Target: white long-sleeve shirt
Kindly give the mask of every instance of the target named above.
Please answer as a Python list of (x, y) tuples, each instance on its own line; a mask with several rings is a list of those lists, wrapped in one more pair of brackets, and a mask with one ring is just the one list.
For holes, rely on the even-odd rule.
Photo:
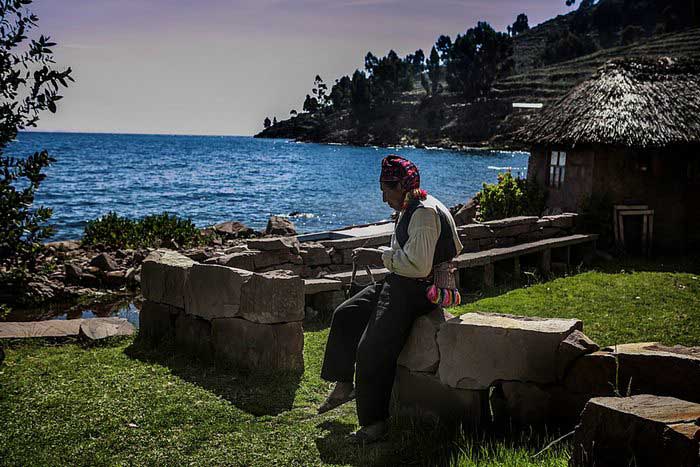
[[(441, 225), (438, 213), (438, 208), (445, 213), (452, 232), (452, 236), (457, 252), (461, 252), (463, 246), (459, 238), (454, 220), (449, 211), (441, 202), (428, 194), (427, 199), (422, 202), (422, 206), (415, 210), (408, 225), (408, 239), (402, 249), (397, 240), (395, 232), (392, 236), (390, 247), (382, 247), (382, 261), (387, 269), (401, 276), (415, 278), (423, 278), (428, 276), (433, 266), (433, 259), (436, 245), (441, 232)], [(397, 225), (401, 221), (402, 213), (398, 217)]]

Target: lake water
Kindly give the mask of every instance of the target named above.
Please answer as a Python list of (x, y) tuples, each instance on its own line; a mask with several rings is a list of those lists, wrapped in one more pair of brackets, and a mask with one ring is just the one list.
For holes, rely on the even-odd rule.
[(300, 213), (292, 218), (299, 232), (312, 232), (386, 219), (391, 213), (382, 201), (378, 186), (379, 162), (386, 154), (394, 152), (415, 161), (421, 172), (422, 186), (448, 205), (462, 203), (480, 189), (483, 182), (494, 182), (498, 172), (512, 167), (513, 173), (525, 175), (528, 153), (484, 150), (455, 151), (402, 148), (394, 149), (296, 143), (284, 140), (271, 140), (242, 137), (95, 134), (24, 132), (7, 148), (6, 155), (23, 156), (45, 148), (57, 161), (49, 170), (34, 202), (54, 209), (52, 221), (57, 230), (55, 240), (80, 238), (86, 221), (113, 211), (125, 216), (136, 217), (167, 211), (192, 219), (199, 227), (236, 219), (256, 229), (264, 229), (269, 216)]

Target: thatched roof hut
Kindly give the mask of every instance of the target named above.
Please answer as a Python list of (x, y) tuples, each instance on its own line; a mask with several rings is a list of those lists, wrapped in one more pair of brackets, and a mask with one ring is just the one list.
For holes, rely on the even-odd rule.
[(700, 62), (688, 59), (658, 58), (633, 58), (612, 61), (604, 65), (590, 78), (577, 86), (557, 102), (545, 108), (517, 135), (532, 146), (527, 176), (548, 191), (548, 208), (583, 212), (591, 207), (595, 198), (606, 197), (615, 205), (643, 205), (656, 212), (653, 219), (654, 243), (663, 249), (700, 248)]
[(671, 145), (700, 143), (700, 62), (686, 59), (658, 58), (614, 60), (604, 65), (589, 79), (580, 84), (557, 102), (545, 108), (519, 135), (523, 140), (532, 144), (553, 144), (574, 146), (581, 144), (602, 144), (635, 148), (659, 148)]

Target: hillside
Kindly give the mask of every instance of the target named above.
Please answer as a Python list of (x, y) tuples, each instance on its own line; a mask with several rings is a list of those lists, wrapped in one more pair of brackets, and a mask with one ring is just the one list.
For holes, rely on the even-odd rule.
[[(376, 113), (370, 123), (360, 126), (351, 109), (332, 109), (314, 113), (303, 113), (265, 129), (257, 137), (288, 138), (313, 142), (387, 146), (402, 145), (455, 148), (470, 146), (483, 146), (507, 148), (520, 148), (519, 143), (510, 138), (512, 131), (520, 127), (536, 110), (513, 109), (512, 103), (519, 102), (550, 104), (588, 77), (601, 65), (609, 60), (620, 57), (649, 56), (687, 56), (700, 59), (700, 29), (696, 28), (673, 33), (661, 33), (658, 27), (650, 37), (637, 38), (629, 45), (609, 47), (571, 59), (545, 65), (547, 61), (553, 61), (562, 53), (567, 54), (572, 29), (591, 22), (598, 5), (551, 19), (513, 38), (512, 43), (512, 67), (509, 75), (493, 81), (482, 97), (468, 99), (461, 93), (448, 91), (448, 82), (440, 81), (441, 92), (428, 94), (416, 78), (412, 91), (398, 92), (392, 103)], [(601, 39), (598, 29), (588, 28), (576, 38), (579, 42), (600, 43), (624, 43), (625, 30), (618, 27)], [(562, 49), (553, 54), (552, 48)], [(608, 0), (609, 5), (617, 0)]]

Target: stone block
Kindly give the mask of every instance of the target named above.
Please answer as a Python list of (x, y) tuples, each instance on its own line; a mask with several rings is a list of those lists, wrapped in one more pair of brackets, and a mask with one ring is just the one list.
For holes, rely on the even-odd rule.
[(175, 342), (178, 347), (203, 359), (208, 360), (212, 360), (212, 326), (209, 321), (200, 318), (196, 316), (181, 313), (176, 317), (175, 324)]
[(304, 365), (303, 356), (304, 335), (301, 322), (295, 322), (280, 324), (264, 324), (254, 323), (238, 318), (228, 318), (212, 320), (213, 347), (218, 359), (224, 360), (238, 367), (248, 369), (268, 369), (303, 370)]
[(315, 242), (306, 242), (301, 245), (301, 252), (300, 252), (303, 263), (307, 266), (322, 266), (331, 264), (331, 258), (327, 250), (322, 244)]
[(558, 352), (559, 346), (573, 331), (582, 329), (581, 321), (573, 319), (549, 319), (480, 313), (468, 313), (448, 321), (439, 329), (437, 341), (441, 357), (438, 372), (441, 381), (452, 387), (468, 389), (487, 389), (497, 380), (509, 380), (526, 382), (551, 383), (557, 381), (557, 364), (560, 359)]
[(239, 269), (251, 271), (255, 271), (255, 258), (261, 253), (253, 250), (249, 250), (247, 251), (243, 251), (231, 253), (218, 258), (218, 264)]
[(630, 389), (632, 394), (639, 394), (643, 393), (674, 397), (694, 402), (700, 402), (700, 347), (668, 346), (657, 343), (634, 343), (614, 346), (604, 349), (617, 359), (619, 367), (619, 379), (624, 390)]
[(494, 233), (492, 229), (488, 225), (475, 223), (476, 224), (470, 224), (459, 228), (458, 230), (460, 237), (469, 240), (479, 240), (483, 239), (492, 238)]
[(178, 315), (184, 311), (177, 308), (146, 300), (139, 313), (139, 339), (144, 339), (149, 342), (156, 344), (165, 339), (170, 339), (174, 338), (175, 328), (175, 323)]
[(391, 239), (391, 233), (361, 237), (354, 237), (342, 239), (330, 240), (324, 240), (318, 241), (327, 248), (333, 248), (337, 251), (344, 250), (350, 250), (361, 247), (373, 248), (379, 246), (386, 245), (388, 246)]
[(507, 423), (512, 422), (522, 426), (552, 424), (565, 425), (573, 426), (590, 397), (586, 394), (570, 393), (561, 386), (557, 385), (542, 385), (513, 381), (505, 381), (498, 384), (491, 397), (491, 404), (495, 418)]
[(259, 323), (278, 323), (304, 320), (304, 282), (299, 276), (286, 274), (280, 271), (273, 271), (265, 273), (255, 274), (248, 280), (244, 282), (242, 286), (240, 306), (238, 313), (232, 316), (239, 316), (249, 321)]
[(548, 216), (542, 218), (550, 221), (552, 227), (567, 229), (570, 229), (574, 227), (577, 214), (575, 213), (563, 213), (558, 215)]
[(148, 300), (173, 306), (180, 308), (184, 308), (185, 287), (190, 269), (196, 264), (192, 259), (171, 250), (156, 250), (147, 257), (142, 264), (141, 279), (142, 295)]
[(649, 395), (638, 395), (630, 397), (604, 397), (591, 399), (586, 405), (574, 435), (572, 456), (569, 462), (570, 467), (600, 467), (633, 465), (641, 467), (651, 466), (697, 467), (700, 463), (700, 427), (697, 422), (700, 418), (700, 404), (689, 402), (674, 398)]
[(397, 363), (407, 368), (413, 372), (426, 372), (433, 373), (437, 370), (440, 359), (440, 354), (437, 343), (437, 333), (439, 328), (449, 319), (453, 318), (453, 316), (439, 308), (430, 313), (419, 317), (415, 320), (410, 334), (398, 358)]
[(293, 222), (288, 219), (284, 217), (274, 215), (269, 217), (265, 232), (267, 235), (272, 235), (295, 236), (297, 233)]
[(514, 224), (496, 228), (497, 227), (493, 227), (494, 236), (497, 238), (510, 237), (516, 237), (527, 234), (534, 231), (538, 229), (537, 224), (535, 223), (524, 223), (520, 224)]
[(599, 346), (581, 331), (575, 330), (560, 343), (557, 354), (557, 373), (559, 381), (563, 380), (564, 376), (571, 365), (580, 357), (584, 355), (590, 354), (599, 350)]
[(461, 253), (474, 252), (479, 251), (479, 241), (477, 240), (471, 240), (464, 238), (460, 237), (460, 239), (463, 245), (463, 248)]
[(251, 239), (247, 241), (248, 247), (253, 250), (268, 251), (273, 251), (286, 250), (299, 255), (300, 247), (299, 240), (295, 237), (274, 237), (272, 238), (265, 238)]
[(336, 290), (334, 291), (325, 291), (309, 296), (307, 301), (307, 305), (312, 307), (315, 310), (322, 313), (330, 313), (334, 312), (336, 308), (346, 300), (344, 290)]
[(483, 225), (484, 225), (492, 229), (500, 229), (517, 225), (536, 224), (540, 217), (534, 216), (517, 216), (513, 217), (507, 218), (484, 222)]
[(185, 295), (185, 308), (186, 313), (210, 320), (214, 318), (230, 317), (239, 316), (241, 302), (241, 291), (244, 283), (250, 280), (254, 273), (241, 269), (237, 269), (218, 265), (196, 264), (190, 268)]
[(563, 385), (566, 390), (572, 393), (576, 393), (587, 394), (591, 396), (613, 396), (617, 390), (621, 394), (625, 394), (626, 384), (627, 382), (619, 380), (617, 369), (617, 363), (613, 355), (609, 353), (598, 351), (581, 357), (575, 360), (567, 370), (563, 379)]
[(304, 267), (303, 265), (288, 263), (282, 263), (284, 264), (279, 264), (260, 269), (256, 269), (256, 272), (262, 273), (271, 272), (281, 272), (290, 275), (297, 275), (301, 276), (304, 272)]
[(457, 389), (444, 385), (436, 375), (425, 373), (416, 373), (398, 365), (393, 390), (393, 397), (396, 403), (394, 407), (400, 414), (430, 418), (448, 422), (461, 422), (473, 429), (478, 427), (482, 421), (486, 419), (488, 407), (488, 391)]
[(289, 263), (290, 264), (303, 265), (303, 261), (301, 256), (289, 250), (276, 250), (268, 251), (257, 251), (254, 257), (254, 262), (255, 270), (260, 270), (271, 267)]
[(342, 282), (338, 280), (334, 280), (322, 278), (316, 279), (304, 279), (304, 291), (305, 295), (313, 295), (322, 292), (342, 290)]

